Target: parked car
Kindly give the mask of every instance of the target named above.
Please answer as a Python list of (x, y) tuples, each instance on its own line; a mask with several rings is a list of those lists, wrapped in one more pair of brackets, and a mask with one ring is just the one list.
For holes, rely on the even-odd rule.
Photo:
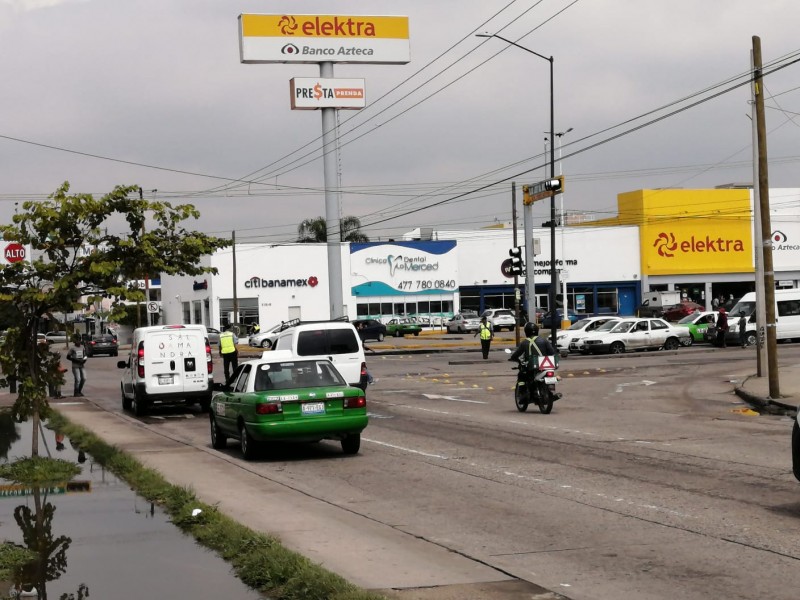
[(486, 309), (481, 315), (481, 317), (487, 317), (488, 322), (490, 323), (494, 331), (500, 331), (505, 328), (509, 331), (515, 330), (516, 324), (516, 319), (514, 313), (509, 309)]
[(699, 311), (686, 316), (678, 321), (675, 326), (688, 328), (693, 342), (704, 342), (709, 341), (707, 337), (707, 330), (715, 325), (718, 313), (717, 311)]
[(340, 440), (344, 454), (356, 454), (360, 448), (361, 433), (368, 423), (365, 393), (360, 389), (349, 385), (329, 360), (323, 358), (305, 359), (295, 356), (291, 352), (278, 350), (265, 353), (263, 359), (242, 363), (233, 374), (230, 386), (216, 384), (210, 415), (210, 433), (212, 446), (216, 449), (226, 448), (228, 438), (238, 439), (243, 456), (247, 461), (257, 456), (259, 448), (264, 442), (316, 442), (326, 439)]
[(451, 319), (446, 322), (447, 333), (465, 333), (474, 332), (479, 329), (480, 319), (476, 312), (465, 312), (454, 315)]
[(610, 316), (598, 316), (596, 317), (588, 317), (579, 320), (574, 323), (566, 330), (564, 330), (557, 334), (557, 349), (561, 355), (567, 355), (570, 351), (578, 353), (581, 340), (607, 323), (620, 321), (620, 317)]
[(372, 340), (383, 341), (387, 333), (387, 326), (375, 319), (361, 319), (361, 320), (352, 321), (362, 341)]
[(643, 319), (621, 319), (611, 330), (597, 331), (584, 339), (584, 345), (588, 353), (606, 353), (619, 354), (633, 350), (653, 350), (663, 348), (667, 350), (674, 350), (683, 345), (691, 345), (691, 335), (687, 328), (671, 326), (666, 320), (654, 318)]
[(87, 357), (94, 356), (98, 354), (106, 354), (112, 356), (118, 356), (118, 341), (113, 335), (109, 334), (93, 335), (84, 344)]
[[(560, 329), (563, 314), (561, 309), (557, 309), (556, 314), (555, 325), (552, 325), (552, 315), (551, 311), (546, 312), (541, 321), (541, 328), (550, 329), (554, 326)], [(582, 315), (569, 309), (567, 311), (567, 318), (573, 324), (579, 320), (586, 317), (586, 315)]]
[(386, 324), (386, 335), (390, 335), (395, 337), (399, 337), (407, 335), (411, 335), (418, 336), (422, 329), (420, 325), (410, 318), (397, 318), (389, 320)]
[(249, 337), (248, 345), (252, 347), (258, 347), (266, 349), (272, 348), (279, 334), (287, 328), (287, 323), (282, 322), (256, 334)]
[(220, 332), (217, 328), (206, 327), (209, 343), (213, 346), (218, 345), (220, 340)]
[(67, 340), (67, 333), (64, 331), (51, 331), (44, 334), (46, 341), (51, 344), (58, 343), (62, 344), (66, 344)]
[(705, 310), (704, 306), (694, 302), (688, 301), (683, 301), (681, 304), (668, 308), (664, 310), (662, 318), (668, 321), (678, 321), (687, 316), (699, 311), (701, 312)]

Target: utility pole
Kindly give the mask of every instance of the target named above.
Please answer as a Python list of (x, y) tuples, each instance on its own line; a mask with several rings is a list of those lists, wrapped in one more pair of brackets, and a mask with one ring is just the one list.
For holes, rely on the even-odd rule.
[[(518, 346), (520, 342), (520, 330), (519, 326), (520, 316), (520, 297), (518, 272), (514, 271), (514, 293), (515, 319), (516, 323), (515, 330), (515, 341)], [(512, 247), (517, 248), (518, 244), (517, 227), (516, 192), (516, 183), (512, 181), (512, 228), (513, 242)], [(529, 265), (525, 265), (526, 270)]]
[(233, 322), (238, 323), (239, 321), (239, 312), (237, 290), (237, 269), (236, 252), (235, 229), (232, 233), (232, 244), (233, 276)]
[(757, 124), (758, 158), (758, 183), (761, 214), (761, 241), (763, 248), (764, 287), (765, 291), (763, 299), (766, 311), (766, 336), (769, 388), (769, 397), (773, 399), (780, 398), (780, 391), (777, 358), (777, 346), (775, 290), (771, 235), (771, 225), (769, 197), (767, 147), (763, 86), (762, 58), (760, 37), (753, 36), (754, 83)]
[[(762, 239), (762, 228), (760, 198), (758, 180), (759, 169), (758, 134), (756, 107), (756, 91), (755, 80), (751, 85), (752, 160), (753, 178), (753, 229), (755, 273), (755, 289), (757, 301), (755, 306), (756, 328), (756, 369), (758, 377), (764, 377), (766, 373), (766, 316), (765, 303), (759, 299), (765, 299), (764, 271), (764, 245), (758, 241)], [(755, 71), (752, 49), (750, 55), (750, 70)]]

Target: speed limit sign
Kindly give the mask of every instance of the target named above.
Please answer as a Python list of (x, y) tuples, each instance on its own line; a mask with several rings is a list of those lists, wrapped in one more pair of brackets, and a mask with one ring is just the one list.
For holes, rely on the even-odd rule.
[(147, 312), (150, 313), (158, 313), (159, 311), (159, 306), (158, 302), (154, 301), (151, 301), (147, 303)]

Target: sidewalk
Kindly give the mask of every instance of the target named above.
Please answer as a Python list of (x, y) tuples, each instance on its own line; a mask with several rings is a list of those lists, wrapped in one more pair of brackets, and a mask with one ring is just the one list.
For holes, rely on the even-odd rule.
[(778, 380), (780, 396), (774, 399), (769, 396), (769, 379), (764, 368), (765, 375), (759, 378), (754, 374), (747, 376), (733, 389), (737, 395), (760, 411), (776, 414), (795, 414), (800, 403), (800, 365), (793, 364), (789, 365), (778, 365)]

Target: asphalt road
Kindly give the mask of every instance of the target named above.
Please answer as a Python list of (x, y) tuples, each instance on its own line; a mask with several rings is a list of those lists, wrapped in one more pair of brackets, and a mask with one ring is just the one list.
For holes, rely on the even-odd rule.
[[(750, 413), (733, 393), (734, 382), (754, 370), (750, 350), (695, 347), (606, 358), (572, 357), (562, 362), (560, 391), (564, 394), (550, 415), (516, 412), (513, 401), (514, 373), (499, 350), (484, 362), (479, 353), (458, 351), (369, 356), (369, 367), (378, 382), (367, 390), (371, 419), (357, 457), (343, 457), (337, 443), (272, 448), (261, 460), (246, 464), (235, 445), (220, 453), (210, 449), (207, 419), (195, 409), (166, 409), (139, 420), (127, 415), (114, 421), (126, 427), (122, 442), (135, 448), (137, 435), (153, 434), (205, 452), (202, 470), (216, 463), (227, 478), (259, 476), (263, 486), (277, 486), (296, 497), (303, 515), (291, 515), (292, 527), (284, 526), (281, 513), (267, 520), (285, 542), (359, 584), (405, 599), (550, 597), (538, 586), (577, 600), (752, 598), (795, 599), (800, 589), (800, 486), (790, 473), (791, 418)], [(86, 389), (89, 402), (115, 415), (121, 414), (115, 358), (92, 359)], [(424, 548), (429, 569), (382, 569), (369, 559), (372, 553), (418, 555)], [(319, 515), (339, 511), (329, 527), (347, 532), (348, 548), (320, 538)], [(800, 356), (800, 345), (781, 345), (781, 354)], [(103, 433), (112, 437), (120, 431), (117, 424)], [(264, 493), (265, 510), (272, 497)]]

